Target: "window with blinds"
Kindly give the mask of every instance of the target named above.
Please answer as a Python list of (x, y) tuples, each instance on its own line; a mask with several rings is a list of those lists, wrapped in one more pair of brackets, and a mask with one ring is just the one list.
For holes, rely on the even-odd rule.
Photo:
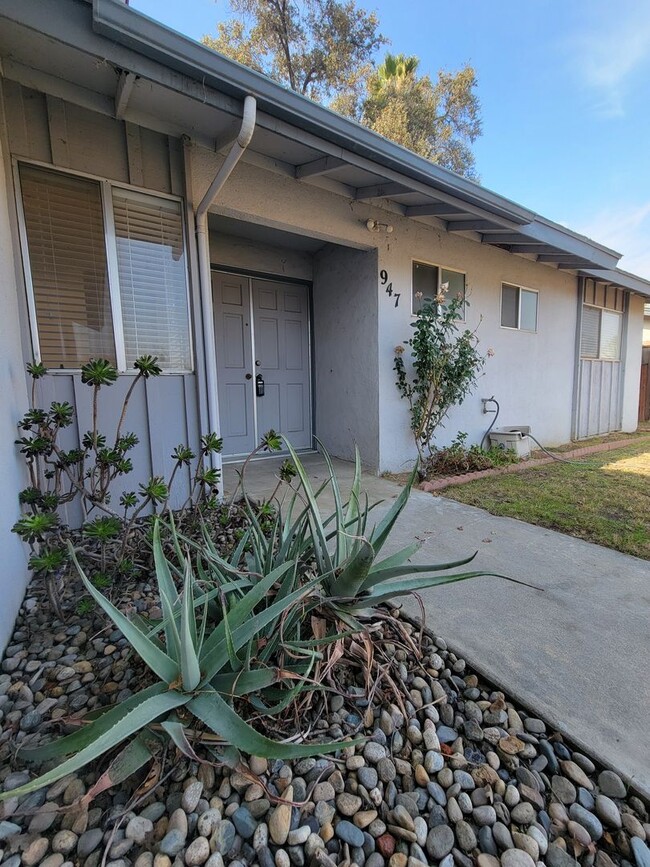
[(145, 353), (157, 355), (161, 366), (168, 370), (183, 371), (191, 369), (186, 271), (180, 203), (115, 188), (112, 195), (121, 305), (127, 367), (131, 366), (136, 358)]
[(20, 173), (24, 215), (41, 359), (50, 368), (78, 368), (91, 357), (103, 357), (116, 362), (107, 267), (104, 228), (100, 185), (96, 182), (21, 164)]
[[(137, 357), (144, 354), (156, 355), (164, 371), (181, 372), (192, 370), (186, 263), (181, 205), (178, 201), (118, 188), (108, 184), (47, 169), (21, 164), (19, 170), (33, 299), (41, 360), (50, 368), (78, 369), (92, 357), (108, 358), (122, 370), (131, 370)], [(107, 252), (118, 267), (109, 270)]]
[(581, 357), (594, 359), (611, 360), (615, 361), (620, 359), (622, 330), (622, 314), (607, 309), (584, 305), (582, 314), (581, 333)]

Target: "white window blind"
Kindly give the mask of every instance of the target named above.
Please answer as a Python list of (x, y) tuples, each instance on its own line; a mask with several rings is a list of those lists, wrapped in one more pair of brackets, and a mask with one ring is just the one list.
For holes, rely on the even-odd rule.
[(112, 195), (116, 242), (120, 293), (127, 367), (140, 355), (145, 353), (157, 355), (162, 366), (167, 370), (182, 371), (191, 370), (191, 360), (185, 254), (180, 203), (173, 201), (114, 188)]
[(20, 165), (20, 179), (41, 359), (50, 368), (78, 368), (91, 357), (103, 357), (115, 362), (115, 351), (107, 272), (104, 229), (100, 185), (96, 182), (32, 166)]
[(581, 328), (581, 356), (587, 358), (597, 358), (599, 354), (600, 330), (600, 310), (594, 307), (584, 306), (583, 310)]
[(617, 360), (620, 358), (622, 318), (620, 314), (606, 310), (602, 310), (600, 349), (600, 357), (604, 359), (613, 360)]

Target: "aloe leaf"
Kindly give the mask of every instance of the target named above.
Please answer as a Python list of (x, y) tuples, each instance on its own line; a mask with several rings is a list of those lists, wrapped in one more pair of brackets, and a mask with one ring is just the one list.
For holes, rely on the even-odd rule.
[(370, 571), (370, 576), (374, 573), (382, 570), (396, 567), (401, 565), (420, 550), (422, 546), (422, 542), (416, 542), (377, 562), (374, 563)]
[(115, 606), (95, 588), (85, 575), (76, 557), (73, 546), (68, 542), (69, 552), (84, 585), (90, 594), (120, 630), (131, 646), (159, 678), (169, 684), (177, 679), (179, 672), (177, 663), (172, 659), (153, 642), (142, 634), (138, 627), (132, 624), (130, 620)]
[(131, 696), (124, 701), (109, 708), (103, 708), (101, 713), (90, 723), (84, 724), (77, 730), (68, 735), (56, 739), (48, 743), (32, 747), (27, 746), (20, 749), (19, 753), (22, 759), (31, 763), (40, 763), (64, 756), (74, 752), (78, 752), (91, 743), (100, 734), (107, 731), (134, 709), (151, 697), (168, 692), (167, 684), (157, 683)]
[(241, 696), (264, 689), (279, 681), (278, 668), (262, 668), (254, 670), (224, 673), (215, 675), (210, 682), (211, 686), (222, 695), (231, 696)]
[[(237, 628), (232, 630), (233, 643), (236, 652), (245, 644), (256, 636), (268, 623), (281, 617), (284, 611), (300, 599), (307, 596), (320, 583), (321, 577), (317, 577), (288, 596), (274, 603), (266, 609), (256, 614), (254, 618), (250, 618)], [(220, 641), (212, 646), (210, 652), (204, 655), (201, 661), (205, 679), (209, 681), (222, 669), (228, 658), (223, 633)], [(222, 624), (212, 634), (218, 633)], [(230, 613), (232, 619), (234, 608)], [(242, 604), (246, 599), (237, 604)]]
[(192, 747), (186, 735), (186, 728), (183, 723), (177, 720), (166, 720), (161, 723), (161, 726), (168, 735), (179, 751), (192, 760), (201, 763), (201, 760)]
[(303, 493), (309, 506), (309, 520), (314, 540), (314, 555), (321, 573), (327, 573), (333, 571), (333, 564), (327, 546), (321, 514), (312, 487), (305, 469), (297, 454), (291, 444), (285, 438), (285, 443), (289, 451), (301, 483)]
[(412, 592), (427, 589), (431, 587), (454, 583), (481, 576), (507, 577), (505, 576), (498, 576), (494, 573), (477, 571), (473, 572), (461, 573), (438, 576), (417, 576), (393, 582), (385, 586), (377, 586), (359, 599), (359, 607), (375, 606), (381, 602), (389, 600), (397, 596), (406, 595)]
[(103, 732), (96, 737), (84, 748), (52, 770), (22, 786), (9, 792), (0, 793), (0, 801), (5, 800), (9, 797), (20, 797), (49, 785), (91, 763), (138, 731), (175, 708), (187, 703), (190, 696), (168, 690), (161, 694), (154, 695), (141, 702), (108, 730)]
[(236, 653), (229, 621), (227, 608), (223, 597), (221, 601), (222, 609), (222, 621), (224, 626), (226, 645), (231, 668), (235, 671), (237, 671), (243, 666)]
[(88, 804), (101, 793), (106, 790), (120, 784), (130, 777), (153, 758), (152, 743), (159, 741), (149, 732), (150, 737), (144, 732), (140, 732), (132, 741), (128, 743), (110, 763), (108, 768), (91, 787), (83, 798), (84, 803)]
[(356, 520), (358, 515), (358, 509), (360, 493), (361, 475), (361, 463), (360, 454), (357, 446), (355, 444), (355, 467), (352, 485), (346, 511), (345, 522), (346, 526)]
[(389, 536), (396, 521), (408, 501), (417, 472), (417, 463), (411, 474), (407, 483), (396, 500), (372, 532), (370, 539), (376, 554), (380, 551)]
[(189, 560), (185, 560), (184, 586), (181, 613), (180, 658), (181, 676), (183, 688), (186, 692), (191, 692), (197, 688), (201, 679), (200, 669), (196, 646), (196, 617), (193, 603), (191, 566)]
[(201, 720), (214, 732), (245, 753), (265, 758), (272, 758), (284, 760), (331, 753), (363, 743), (364, 739), (318, 744), (293, 744), (276, 742), (259, 733), (244, 721), (217, 692), (200, 694), (188, 703), (188, 709)]
[(376, 585), (385, 583), (387, 581), (407, 575), (438, 572), (444, 571), (462, 566), (467, 564), (474, 560), (478, 552), (473, 553), (475, 554), (460, 560), (447, 563), (435, 564), (416, 564), (408, 563), (390, 568), (379, 570), (371, 570), (360, 591), (365, 591)]
[(348, 556), (347, 537), (342, 536), (342, 526), (345, 520), (341, 495), (340, 488), (331, 458), (327, 450), (323, 447), (322, 454), (328, 468), (335, 506), (334, 516), (336, 531), (335, 563), (339, 563)]
[(337, 597), (356, 597), (359, 591), (367, 577), (375, 556), (374, 547), (366, 540), (361, 538), (357, 551), (339, 573), (332, 577), (328, 582), (328, 588), (331, 595)]
[(171, 574), (169, 562), (164, 554), (160, 533), (161, 521), (157, 517), (154, 522), (152, 543), (156, 578), (159, 590), (161, 605), (163, 613), (164, 628), (167, 649), (177, 657), (180, 650), (179, 639), (174, 617), (176, 607), (174, 603), (178, 594)]

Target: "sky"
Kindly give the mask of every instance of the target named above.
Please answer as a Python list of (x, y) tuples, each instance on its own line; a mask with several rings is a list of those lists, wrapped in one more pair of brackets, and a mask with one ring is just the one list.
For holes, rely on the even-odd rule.
[[(357, 5), (377, 12), (382, 33), (391, 41), (386, 50), (418, 55), (421, 72), (435, 76), (439, 69), (456, 70), (469, 63), (476, 68), (482, 119), (482, 135), (473, 146), (481, 184), (555, 221), (607, 245), (624, 255), (618, 266), (650, 279), (650, 2), (646, 0), (427, 0), (357, 0)], [(215, 31), (217, 23), (231, 16), (227, 0), (130, 0), (131, 7), (196, 40)]]

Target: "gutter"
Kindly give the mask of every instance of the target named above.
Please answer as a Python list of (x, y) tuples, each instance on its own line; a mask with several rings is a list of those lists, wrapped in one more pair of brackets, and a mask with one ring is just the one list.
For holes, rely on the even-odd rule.
[(250, 143), (255, 127), (257, 102), (253, 96), (247, 94), (244, 104), (241, 128), (224, 161), (217, 172), (196, 210), (196, 231), (199, 271), (200, 292), (202, 313), (209, 431), (220, 431), (217, 385), (216, 351), (214, 327), (208, 227), (208, 210), (225, 184)]
[(520, 225), (531, 222), (535, 217), (535, 213), (467, 179), (434, 164), (362, 126), (274, 82), (266, 76), (237, 63), (135, 11), (120, 0), (93, 0), (93, 28), (95, 32), (108, 38), (222, 93), (241, 99), (247, 94), (255, 95), (259, 110), (318, 136), (343, 148), (427, 185), (463, 199)]

